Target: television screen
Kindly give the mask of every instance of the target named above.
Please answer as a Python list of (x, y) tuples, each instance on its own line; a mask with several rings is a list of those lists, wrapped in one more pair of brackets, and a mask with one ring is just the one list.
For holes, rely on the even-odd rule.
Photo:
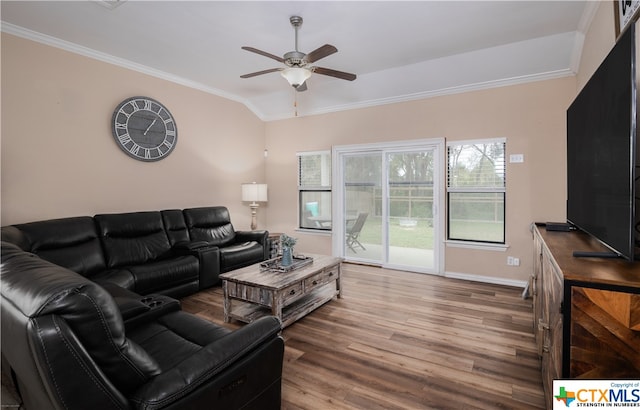
[(636, 159), (635, 142), (636, 126), (635, 122), (636, 100), (635, 69), (635, 27), (631, 26), (620, 39), (567, 110), (567, 167), (568, 179), (567, 218), (569, 222), (598, 239), (619, 255), (630, 260), (634, 259), (635, 237), (635, 167)]

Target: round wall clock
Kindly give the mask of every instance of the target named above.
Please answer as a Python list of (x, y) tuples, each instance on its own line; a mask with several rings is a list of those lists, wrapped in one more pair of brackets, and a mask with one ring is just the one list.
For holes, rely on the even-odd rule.
[(112, 117), (112, 133), (117, 144), (124, 152), (133, 158), (143, 161), (158, 161), (169, 155), (175, 147), (177, 142), (177, 126), (170, 112), (160, 103), (152, 98), (139, 96), (126, 99), (117, 106)]

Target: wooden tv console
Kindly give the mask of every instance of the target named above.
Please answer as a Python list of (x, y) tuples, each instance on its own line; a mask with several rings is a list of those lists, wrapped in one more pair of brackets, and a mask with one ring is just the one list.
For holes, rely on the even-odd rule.
[(574, 257), (572, 251), (602, 252), (607, 250), (602, 244), (582, 232), (549, 232), (543, 227), (534, 227), (534, 270), (531, 280), (531, 286), (534, 302), (534, 324), (537, 328), (536, 339), (541, 362), (547, 407), (551, 408), (553, 380), (562, 378), (611, 379), (640, 378), (640, 262), (632, 263), (619, 259)]

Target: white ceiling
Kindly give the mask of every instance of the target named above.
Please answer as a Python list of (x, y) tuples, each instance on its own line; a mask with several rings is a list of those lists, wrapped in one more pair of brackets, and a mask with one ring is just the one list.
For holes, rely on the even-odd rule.
[[(588, 1), (341, 1), (125, 1), (111, 9), (96, 1), (4, 1), (0, 2), (3, 31), (59, 47), (173, 81), (241, 102), (264, 121), (294, 117), (294, 98), (297, 94), (298, 115), (310, 115), (563, 76), (574, 74), (580, 57), (584, 34), (599, 3)], [(358, 78), (352, 82), (315, 74), (307, 82), (309, 91), (296, 93), (277, 72), (242, 80), (239, 75), (281, 66), (277, 61), (240, 49), (248, 45), (279, 56), (294, 49), (294, 30), (288, 21), (291, 15), (303, 16), (304, 22), (299, 32), (299, 50), (307, 53), (327, 43), (337, 46), (339, 52), (318, 61), (314, 65), (357, 74)]]

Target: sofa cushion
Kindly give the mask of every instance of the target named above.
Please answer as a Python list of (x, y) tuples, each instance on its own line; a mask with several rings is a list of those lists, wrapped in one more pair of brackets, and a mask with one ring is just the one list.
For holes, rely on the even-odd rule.
[(108, 268), (142, 264), (165, 257), (171, 252), (171, 247), (165, 231), (160, 212), (154, 211), (150, 212), (140, 212), (116, 214), (102, 214), (94, 216), (96, 221), (103, 245)]
[(220, 248), (220, 254), (221, 272), (227, 272), (231, 270), (238, 269), (264, 260), (264, 247), (255, 241), (251, 241), (231, 246)]
[(98, 273), (89, 277), (92, 280), (99, 284), (110, 283), (117, 285), (125, 289), (130, 290), (135, 289), (135, 279), (133, 275), (129, 270), (125, 269), (110, 269)]
[(221, 206), (216, 207), (208, 207), (184, 209), (183, 212), (189, 233), (191, 241), (204, 241), (211, 245), (222, 247), (235, 243), (235, 231), (231, 223), (228, 208)]
[[(21, 233), (28, 244), (27, 250), (46, 260), (69, 269), (84, 276), (89, 276), (93, 273), (105, 270), (105, 262), (94, 221), (91, 217), (72, 217), (13, 225)], [(26, 244), (19, 244), (24, 248)]]
[[(162, 316), (153, 323), (134, 329), (128, 333), (128, 337), (135, 341), (157, 361), (163, 372), (174, 367), (190, 356), (199, 351), (202, 347), (214, 342), (232, 331), (185, 312), (179, 311)], [(189, 343), (184, 343), (186, 338)]]
[(128, 270), (132, 273), (135, 282), (134, 291), (141, 294), (147, 294), (191, 282), (197, 283), (199, 276), (199, 270), (198, 259), (194, 256), (182, 256), (176, 258), (147, 263), (128, 267)]

